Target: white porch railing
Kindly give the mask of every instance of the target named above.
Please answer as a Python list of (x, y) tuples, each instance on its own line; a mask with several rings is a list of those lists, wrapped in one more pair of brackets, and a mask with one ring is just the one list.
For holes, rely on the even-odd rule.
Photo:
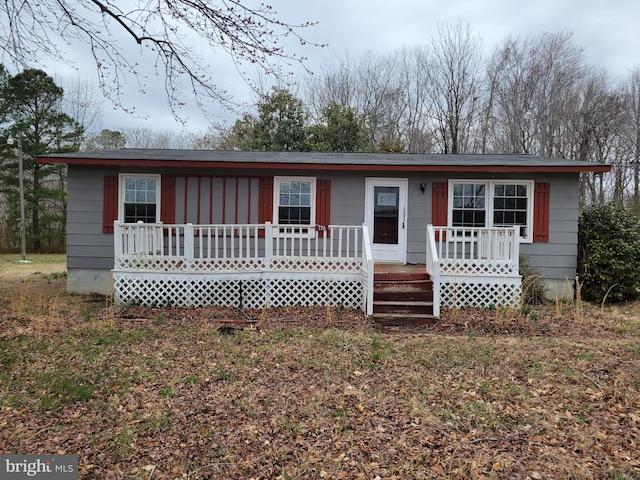
[[(268, 224), (201, 225), (125, 224), (114, 222), (114, 267), (113, 272), (115, 299), (117, 303), (139, 303), (147, 305), (179, 305), (183, 306), (226, 305), (255, 308), (295, 305), (328, 305), (360, 308), (368, 315), (373, 314), (374, 265), (369, 234), (366, 226), (330, 226), (325, 230), (311, 226), (302, 228)], [(521, 292), (519, 268), (519, 233), (517, 228), (495, 228), (491, 229), (436, 227), (428, 224), (426, 232), (426, 270), (433, 282), (434, 316), (439, 318), (441, 306), (454, 307), (504, 305), (519, 306)]]
[(433, 314), (435, 318), (439, 318), (440, 314), (440, 286), (441, 282), (440, 277), (440, 272), (441, 268), (437, 245), (435, 241), (434, 226), (430, 224), (427, 226), (426, 245), (426, 270), (430, 277), (432, 282), (433, 294)]
[(116, 299), (119, 303), (168, 304), (193, 306), (206, 304), (239, 305), (259, 308), (268, 303), (272, 306), (287, 305), (341, 305), (360, 308), (368, 312), (367, 299), (372, 296), (373, 281), (367, 278), (373, 274), (373, 262), (368, 244), (366, 226), (340, 226), (295, 228), (269, 224), (194, 225), (190, 224), (126, 224), (114, 222), (114, 282)]
[(438, 300), (441, 305), (453, 307), (502, 305), (514, 307), (520, 305), (521, 289), (521, 278), (519, 274), (519, 227), (503, 228), (473, 228), (439, 227), (427, 226), (427, 271), (431, 275), (434, 286), (434, 313), (440, 306), (435, 305)]
[(363, 224), (363, 244), (364, 250), (363, 263), (364, 275), (366, 282), (363, 291), (366, 301), (365, 313), (369, 316), (373, 315), (373, 310), (374, 302), (373, 298), (374, 294), (374, 262), (371, 247), (371, 243), (369, 233), (366, 224)]

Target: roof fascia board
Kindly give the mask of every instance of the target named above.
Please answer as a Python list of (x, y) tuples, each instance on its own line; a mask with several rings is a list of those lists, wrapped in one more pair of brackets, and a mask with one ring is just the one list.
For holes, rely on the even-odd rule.
[(258, 169), (271, 170), (320, 170), (343, 171), (373, 171), (396, 172), (536, 172), (566, 173), (571, 172), (610, 172), (610, 166), (601, 164), (587, 165), (582, 164), (574, 166), (568, 165), (553, 166), (535, 165), (411, 165), (338, 164), (314, 164), (304, 163), (300, 164), (284, 163), (250, 162), (216, 162), (200, 161), (152, 160), (93, 159), (89, 158), (38, 157), (37, 163), (59, 163), (71, 165), (97, 165), (108, 166), (143, 167), (210, 168)]

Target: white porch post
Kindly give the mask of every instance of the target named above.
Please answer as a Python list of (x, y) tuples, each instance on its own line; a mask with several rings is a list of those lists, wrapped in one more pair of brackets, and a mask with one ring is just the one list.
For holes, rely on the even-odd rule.
[(119, 262), (119, 260), (123, 253), (123, 241), (121, 227), (120, 223), (116, 220), (114, 223), (114, 265), (117, 265)]
[(186, 223), (184, 231), (185, 231), (184, 238), (184, 250), (185, 262), (189, 271), (193, 268), (194, 251), (194, 226), (190, 223)]
[(515, 264), (519, 267), (519, 249), (520, 241), (519, 243), (520, 227), (515, 225), (513, 228), (513, 237), (511, 242), (512, 246), (512, 257)]
[(366, 287), (367, 285), (366, 298), (365, 313), (369, 316), (373, 315), (373, 302), (374, 280), (374, 264), (369, 234), (367, 224), (363, 222), (362, 227), (362, 240), (363, 244), (362, 251), (363, 252), (362, 259), (363, 265), (362, 269), (366, 276)]
[[(426, 268), (427, 272), (430, 276), (432, 284), (433, 300), (433, 315), (436, 319), (440, 317), (440, 312), (441, 300), (440, 296), (441, 284), (441, 269), (438, 248), (435, 237), (435, 230), (433, 224), (428, 224), (426, 231)], [(439, 234), (440, 248), (441, 248), (444, 235), (443, 230), (439, 230)]]
[(270, 270), (270, 265), (272, 256), (273, 248), (273, 225), (269, 222), (265, 222), (265, 251), (264, 256), (266, 265)]
[(273, 271), (272, 259), (273, 253), (273, 241), (274, 237), (273, 226), (270, 222), (265, 222), (265, 250), (264, 254), (265, 270), (267, 273), (264, 283), (265, 307), (269, 306), (271, 302), (271, 281), (269, 273)]

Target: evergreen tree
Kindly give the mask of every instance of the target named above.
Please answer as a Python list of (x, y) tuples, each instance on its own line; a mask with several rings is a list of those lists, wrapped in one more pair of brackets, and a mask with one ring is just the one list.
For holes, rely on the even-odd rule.
[(82, 150), (85, 151), (100, 151), (105, 150), (120, 149), (124, 148), (127, 142), (127, 138), (119, 131), (113, 131), (108, 129), (104, 129), (98, 134), (89, 136), (85, 138)]
[(335, 103), (331, 103), (323, 109), (321, 123), (314, 125), (310, 128), (312, 148), (315, 151), (344, 152), (363, 152), (370, 150), (369, 137), (365, 125), (364, 117), (356, 113), (351, 107), (339, 105)]
[(264, 96), (262, 101), (258, 103), (258, 118), (247, 115), (234, 126), (234, 133), (239, 136), (241, 148), (248, 150), (279, 151), (309, 151), (307, 122), (308, 118), (303, 102), (285, 89), (274, 88), (270, 94)]
[(61, 111), (61, 102), (64, 92), (46, 72), (36, 69), (28, 69), (7, 79), (0, 87), (0, 116), (6, 125), (2, 135), (4, 139), (11, 137), (17, 139), (17, 145), (3, 147), (4, 160), (0, 166), (0, 188), (6, 195), (9, 208), (9, 234), (17, 235), (19, 224), (18, 165), (21, 156), (23, 164), (26, 211), (27, 245), (34, 251), (62, 249), (64, 245), (66, 216), (66, 166), (60, 165), (36, 164), (35, 157), (42, 154), (75, 152), (79, 150), (83, 129), (75, 120)]

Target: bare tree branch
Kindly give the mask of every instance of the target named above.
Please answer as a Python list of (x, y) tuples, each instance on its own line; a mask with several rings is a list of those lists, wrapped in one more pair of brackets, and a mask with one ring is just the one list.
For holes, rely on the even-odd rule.
[[(204, 40), (213, 51), (224, 51), (234, 60), (237, 69), (250, 84), (249, 73), (244, 71), (244, 65), (253, 65), (280, 79), (286, 77), (284, 68), (303, 63), (306, 59), (285, 49), (281, 42), (292, 37), (301, 45), (309, 44), (298, 32), (315, 24), (310, 22), (290, 23), (280, 19), (271, 6), (262, 4), (257, 7), (246, 6), (241, 0), (89, 0), (3, 0), (0, 4), (0, 13), (7, 28), (0, 30), (0, 51), (15, 67), (30, 68), (46, 59), (70, 63), (66, 49), (81, 43), (87, 46), (95, 62), (100, 87), (106, 97), (119, 107), (133, 114), (136, 108), (125, 104), (123, 97), (125, 84), (132, 78), (137, 79), (139, 91), (144, 92), (149, 82), (139, 63), (150, 52), (155, 60), (156, 74), (164, 78), (169, 107), (176, 118), (180, 118), (179, 111), (189, 97), (193, 97), (205, 114), (212, 101), (227, 108), (234, 108), (234, 99), (215, 82), (208, 59), (197, 54), (197, 42)], [(122, 37), (132, 39), (137, 49), (117, 41)]]

